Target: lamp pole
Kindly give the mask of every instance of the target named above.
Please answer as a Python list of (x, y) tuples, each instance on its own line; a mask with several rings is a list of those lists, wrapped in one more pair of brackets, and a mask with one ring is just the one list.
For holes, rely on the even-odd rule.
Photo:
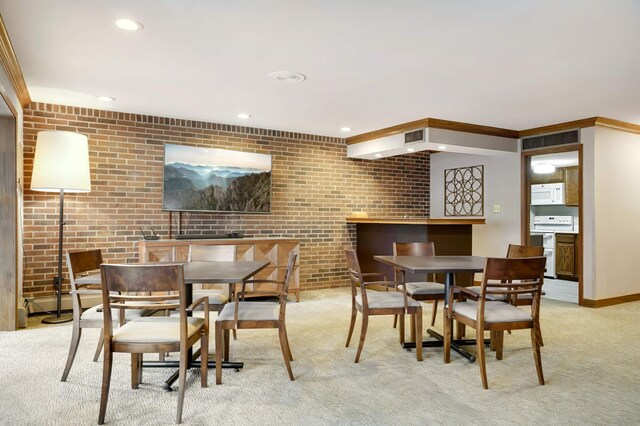
[(69, 314), (62, 315), (61, 309), (62, 297), (62, 286), (63, 282), (62, 269), (63, 243), (63, 237), (64, 215), (63, 211), (64, 207), (64, 189), (60, 189), (59, 230), (58, 255), (58, 266), (57, 275), (54, 279), (57, 293), (57, 302), (56, 315), (49, 316), (42, 319), (42, 323), (52, 324), (68, 322), (72, 320), (73, 316)]

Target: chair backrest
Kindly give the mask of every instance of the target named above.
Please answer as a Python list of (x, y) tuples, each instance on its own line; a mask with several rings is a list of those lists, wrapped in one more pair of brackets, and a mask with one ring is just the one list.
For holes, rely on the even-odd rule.
[(525, 246), (521, 245), (509, 244), (509, 245), (506, 257), (509, 258), (532, 257), (544, 256), (544, 248), (539, 246)]
[(435, 256), (435, 248), (433, 242), (407, 242), (403, 243), (393, 242), (393, 256)]
[(351, 284), (352, 296), (354, 300), (357, 294), (357, 290), (361, 285), (364, 281), (360, 267), (358, 259), (356, 250), (349, 248), (344, 248), (347, 261), (347, 265), (349, 277)]
[[(154, 309), (156, 303), (158, 309), (179, 309), (181, 318), (181, 333), (184, 331), (186, 337), (186, 305), (184, 273), (182, 264), (147, 265), (143, 264), (131, 265), (103, 264), (101, 268), (104, 328), (105, 338), (112, 335), (112, 314), (111, 309), (121, 309), (120, 316), (121, 326), (125, 319), (124, 309)], [(176, 292), (179, 299), (179, 304), (175, 303), (176, 295), (169, 292)], [(162, 303), (173, 301), (173, 303)], [(160, 292), (165, 294), (156, 294)]]
[(236, 253), (236, 245), (190, 245), (189, 248), (188, 261), (236, 261), (237, 254)]
[(82, 307), (80, 294), (76, 292), (82, 287), (91, 288), (95, 288), (95, 292), (99, 294), (98, 286), (91, 286), (87, 285), (83, 286), (79, 286), (75, 283), (77, 278), (86, 273), (99, 270), (103, 260), (101, 250), (97, 249), (92, 250), (75, 252), (68, 252), (66, 255), (66, 262), (69, 275), (72, 293), (72, 303), (74, 312), (74, 316), (79, 316), (82, 312)]
[(280, 320), (284, 321), (287, 299), (288, 291), (294, 272), (295, 265), (297, 257), (297, 253), (290, 251), (288, 261), (283, 280), (283, 294), (279, 297), (280, 303)]
[(543, 283), (546, 259), (543, 255), (537, 257), (503, 258), (487, 258), (483, 275), (482, 286), (479, 302), (479, 309), (482, 310), (484, 306), (487, 294), (499, 294), (506, 295), (507, 299), (513, 298), (523, 294), (532, 294), (532, 312), (538, 313), (541, 290)]

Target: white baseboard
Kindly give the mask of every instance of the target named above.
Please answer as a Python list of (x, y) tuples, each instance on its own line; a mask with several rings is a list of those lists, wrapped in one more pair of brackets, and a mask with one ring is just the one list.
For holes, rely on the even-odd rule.
[[(47, 296), (49, 297), (35, 298), (29, 298), (29, 313), (37, 313), (46, 311), (53, 312), (57, 309), (57, 298), (54, 296)], [(100, 294), (92, 295), (82, 295), (82, 307), (85, 309), (102, 303), (102, 298)], [(73, 309), (71, 295), (62, 295), (61, 304), (61, 309), (64, 311), (70, 311)]]

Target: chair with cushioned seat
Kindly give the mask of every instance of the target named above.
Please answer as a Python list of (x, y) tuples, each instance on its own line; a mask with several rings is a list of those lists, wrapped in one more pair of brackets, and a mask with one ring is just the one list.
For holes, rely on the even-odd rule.
[[(206, 297), (200, 298), (187, 307), (183, 265), (179, 264), (170, 264), (156, 265), (140, 264), (138, 265), (101, 265), (101, 270), (104, 313), (104, 353), (102, 386), (98, 424), (104, 424), (110, 384), (113, 356), (115, 352), (131, 354), (131, 388), (137, 389), (142, 380), (142, 362), (144, 353), (179, 352), (179, 385), (176, 423), (181, 423), (188, 362), (188, 351), (196, 342), (200, 342), (201, 360), (208, 360), (208, 343), (209, 309)], [(149, 309), (177, 309), (180, 317), (164, 316), (151, 316), (135, 319), (114, 329), (111, 314), (112, 310)], [(200, 367), (201, 387), (207, 387), (208, 362), (202, 362)], [(201, 305), (204, 310), (204, 318), (186, 315)], [(178, 303), (174, 302), (178, 294)]]
[[(501, 361), (503, 354), (504, 330), (531, 329), (531, 338), (534, 358), (539, 384), (544, 385), (540, 351), (539, 314), (540, 298), (546, 258), (541, 257), (511, 258), (490, 258), (486, 260), (481, 287), (479, 295), (463, 287), (456, 288), (462, 293), (478, 299), (450, 303), (446, 310), (444, 337), (444, 355), (445, 363), (450, 363), (451, 329), (453, 320), (476, 329), (477, 356), (483, 387), (488, 390), (486, 370), (484, 340), (484, 330), (490, 331), (493, 346), (496, 351), (496, 358)], [(516, 297), (530, 293), (532, 302), (530, 313), (508, 302), (512, 297)], [(489, 295), (504, 295), (507, 301), (489, 300)], [(450, 289), (450, 297), (453, 297), (456, 285)]]
[[(223, 355), (225, 360), (229, 360), (229, 330), (244, 329), (254, 329), (277, 328), (282, 352), (288, 374), (291, 381), (295, 380), (290, 363), (293, 359), (288, 340), (285, 318), (288, 291), (294, 271), (297, 254), (293, 250), (289, 256), (286, 270), (282, 281), (272, 280), (249, 280), (242, 283), (241, 291), (235, 291), (234, 301), (225, 305), (215, 321), (216, 355), (216, 384), (222, 384), (222, 367)], [(246, 284), (276, 284), (279, 289), (262, 292), (254, 290), (250, 295), (278, 296), (278, 302), (270, 301), (244, 301)]]
[[(188, 261), (237, 261), (237, 249), (235, 245), (189, 245)], [(229, 302), (230, 298), (233, 293), (231, 285), (228, 289), (203, 288), (203, 284), (193, 284), (193, 300), (206, 296), (209, 298), (209, 307), (210, 311), (215, 311), (219, 314), (222, 310), (225, 304)], [(237, 338), (235, 329), (232, 337)], [(213, 285), (207, 285), (210, 287)]]
[[(433, 301), (433, 307), (431, 321), (431, 326), (435, 325), (435, 321), (437, 313), (438, 301), (444, 301), (445, 287), (442, 283), (435, 282), (432, 275), (431, 280), (422, 282), (410, 282), (406, 283), (406, 291), (409, 296), (415, 300), (420, 301)], [(434, 242), (411, 242), (403, 243), (393, 242), (393, 256), (435, 256)], [(396, 281), (400, 282), (404, 282), (404, 270), (395, 268)]]
[(368, 325), (369, 315), (400, 315), (400, 341), (404, 343), (404, 318), (406, 314), (412, 315), (416, 325), (413, 337), (416, 342), (416, 359), (421, 362), (423, 358), (422, 343), (422, 307), (419, 302), (409, 297), (404, 289), (400, 291), (377, 291), (367, 290), (367, 287), (375, 286), (390, 287), (398, 288), (398, 283), (385, 281), (377, 282), (365, 281), (359, 265), (357, 254), (354, 249), (345, 248), (349, 276), (351, 283), (351, 304), (352, 309), (350, 325), (345, 347), (348, 347), (352, 336), (358, 310), (362, 315), (362, 329), (358, 348), (355, 358), (355, 363), (358, 363), (363, 347)]
[[(103, 318), (102, 305), (96, 305), (83, 312), (81, 295), (101, 295), (101, 285), (79, 284), (75, 281), (82, 276), (92, 272), (98, 271), (103, 261), (101, 249), (91, 250), (67, 253), (66, 262), (70, 279), (73, 316), (72, 337), (69, 350), (61, 381), (66, 381), (77, 352), (83, 328), (103, 329)], [(125, 311), (125, 322), (152, 313), (148, 310)], [(93, 361), (97, 363), (103, 344), (103, 334), (101, 332)], [(115, 310), (112, 315), (115, 327), (119, 322), (119, 311)]]

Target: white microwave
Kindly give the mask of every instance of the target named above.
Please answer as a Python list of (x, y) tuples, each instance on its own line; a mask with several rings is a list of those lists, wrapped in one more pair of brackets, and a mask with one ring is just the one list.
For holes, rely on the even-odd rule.
[(550, 184), (541, 184), (531, 185), (531, 205), (561, 205), (565, 204), (565, 183), (552, 183)]

